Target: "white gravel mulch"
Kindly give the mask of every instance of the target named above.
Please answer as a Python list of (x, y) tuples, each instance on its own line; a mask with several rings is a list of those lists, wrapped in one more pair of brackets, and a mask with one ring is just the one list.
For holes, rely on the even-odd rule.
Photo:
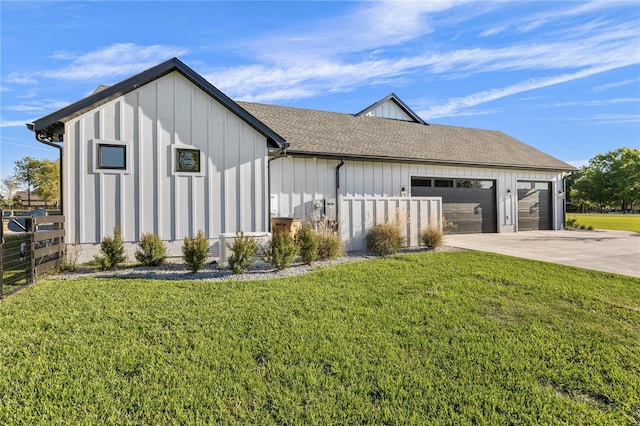
[[(186, 269), (181, 258), (169, 258), (166, 264), (157, 267), (137, 266), (129, 266), (106, 271), (97, 271), (92, 268), (83, 266), (74, 271), (64, 271), (48, 276), (51, 279), (102, 278), (130, 278), (176, 280), (199, 280), (216, 281), (239, 280), (260, 280), (296, 276), (325, 267), (346, 263), (356, 262), (380, 257), (374, 254), (365, 252), (353, 252), (334, 260), (318, 261), (309, 266), (298, 262), (283, 270), (278, 270), (260, 260), (249, 270), (241, 274), (235, 274), (230, 270), (226, 268), (219, 269), (218, 264), (210, 261), (201, 269), (197, 273), (193, 273)], [(400, 254), (406, 253), (432, 251), (425, 249), (404, 249)], [(444, 251), (461, 250), (457, 248), (442, 246), (435, 251)]]

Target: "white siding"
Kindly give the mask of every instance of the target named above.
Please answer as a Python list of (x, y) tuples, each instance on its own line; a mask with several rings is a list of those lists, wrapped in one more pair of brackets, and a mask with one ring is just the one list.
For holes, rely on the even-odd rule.
[[(122, 228), (124, 241), (135, 243), (144, 232), (153, 232), (169, 243), (173, 255), (179, 255), (183, 238), (202, 230), (211, 241), (213, 253), (218, 251), (217, 240), (220, 233), (241, 231), (254, 232), (267, 232), (266, 193), (266, 170), (267, 148), (266, 138), (175, 71), (72, 120), (66, 124), (65, 147), (65, 204), (67, 219), (68, 241), (87, 245), (89, 251), (106, 236), (111, 235), (116, 224)], [(132, 148), (127, 153), (130, 173), (104, 171), (93, 173), (93, 140), (127, 141)], [(200, 149), (202, 174), (176, 175), (173, 170), (172, 151), (176, 146)]]
[(370, 116), (385, 118), (407, 121), (414, 121), (412, 117), (411, 117), (394, 102), (389, 100), (381, 104), (374, 109), (370, 111), (365, 115)]
[(398, 224), (406, 239), (405, 246), (410, 247), (420, 247), (420, 232), (429, 226), (442, 230), (442, 197), (341, 197), (340, 202), (341, 209), (340, 230), (341, 238), (347, 251), (362, 250), (366, 249), (366, 236), (370, 229), (379, 224), (390, 222)]
[[(548, 171), (524, 171), (490, 168), (359, 161), (346, 160), (344, 166), (340, 168), (340, 196), (353, 197), (400, 197), (403, 186), (410, 197), (411, 176), (490, 179), (496, 181), (497, 213), (498, 232), (515, 232), (517, 221), (517, 204), (516, 185), (518, 180), (537, 180), (551, 182), (556, 195), (562, 184), (562, 174)], [(335, 172), (340, 160), (297, 158), (282, 158), (272, 162), (271, 169), (272, 176), (271, 191), (278, 198), (278, 210), (276, 216), (310, 219), (313, 208), (313, 201), (334, 198), (336, 189)], [(555, 198), (554, 203), (554, 229), (560, 229), (562, 225), (562, 200)], [(513, 196), (507, 197), (507, 189), (511, 189)], [(308, 179), (311, 174), (315, 179)]]

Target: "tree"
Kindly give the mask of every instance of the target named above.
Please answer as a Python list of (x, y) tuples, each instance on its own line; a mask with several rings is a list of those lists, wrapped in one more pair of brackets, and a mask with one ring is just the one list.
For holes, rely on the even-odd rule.
[(588, 166), (582, 168), (579, 177), (572, 183), (571, 197), (573, 201), (582, 204), (595, 204), (602, 208), (618, 206), (625, 212), (635, 204), (640, 204), (640, 149), (632, 148), (619, 148), (619, 149), (598, 155), (591, 159)]
[(60, 165), (59, 159), (54, 161), (46, 159), (41, 161), (40, 166), (36, 169), (35, 184), (35, 188), (34, 192), (44, 200), (47, 201), (58, 201), (60, 197), (59, 181)]
[(16, 176), (8, 176), (3, 179), (2, 180), (3, 195), (3, 199), (7, 201), (9, 205), (13, 205), (13, 200), (15, 196), (15, 193), (19, 187), (19, 185)]
[(14, 169), (16, 178), (19, 184), (22, 185), (27, 192), (27, 199), (29, 206), (31, 203), (31, 192), (35, 187), (38, 170), (42, 163), (41, 161), (30, 157), (26, 157), (17, 161), (16, 160)]

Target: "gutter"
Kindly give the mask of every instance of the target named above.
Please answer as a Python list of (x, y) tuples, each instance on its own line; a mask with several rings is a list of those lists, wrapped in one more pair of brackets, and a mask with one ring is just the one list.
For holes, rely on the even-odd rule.
[(270, 170), (272, 161), (279, 159), (283, 157), (287, 154), (285, 150), (289, 147), (289, 143), (286, 143), (284, 147), (279, 150), (274, 156), (268, 159), (267, 168), (267, 175), (268, 181), (267, 183), (268, 187), (267, 189), (268, 191), (267, 208), (269, 220), (268, 221), (268, 232), (272, 232), (271, 225), (271, 172)]
[(335, 229), (338, 233), (339, 231), (339, 224), (340, 214), (339, 209), (340, 201), (339, 203), (340, 189), (340, 177), (339, 172), (340, 168), (344, 166), (345, 162), (344, 159), (341, 159), (339, 164), (336, 167), (336, 190), (335, 188), (336, 195), (335, 200), (336, 206), (335, 204), (336, 216), (336, 224)]
[(50, 141), (48, 136), (41, 132), (36, 130), (34, 124), (26, 124), (27, 128), (35, 133), (35, 139), (39, 142), (44, 144), (59, 149), (59, 159), (60, 163), (59, 172), (59, 183), (60, 203), (59, 205), (60, 215), (64, 215), (64, 196), (63, 173), (63, 157), (64, 153), (63, 146)]

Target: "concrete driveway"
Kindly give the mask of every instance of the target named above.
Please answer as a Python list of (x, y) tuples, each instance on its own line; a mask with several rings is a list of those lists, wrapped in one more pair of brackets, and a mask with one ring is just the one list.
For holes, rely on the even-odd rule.
[(444, 244), (449, 246), (495, 253), (524, 258), (544, 261), (584, 268), (633, 276), (640, 277), (640, 233), (636, 233), (624, 231), (526, 231), (528, 232), (481, 234), (445, 235)]

